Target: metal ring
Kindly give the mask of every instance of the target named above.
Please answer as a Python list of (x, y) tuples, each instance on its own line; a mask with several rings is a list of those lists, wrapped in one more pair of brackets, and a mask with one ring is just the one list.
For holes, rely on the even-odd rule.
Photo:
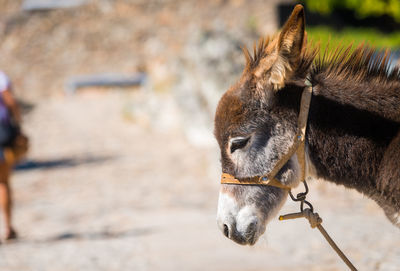
[(309, 190), (308, 186), (305, 180), (304, 179), (303, 184), (305, 188), (305, 191), (303, 192), (298, 193), (296, 196), (297, 197), (294, 197), (290, 189), (289, 194), (290, 196), (293, 201), (304, 201), (306, 198), (307, 193), (308, 195)]
[(301, 211), (303, 211), (304, 203), (310, 208), (311, 212), (313, 212), (313, 207), (311, 203), (305, 200), (304, 200), (301, 205)]

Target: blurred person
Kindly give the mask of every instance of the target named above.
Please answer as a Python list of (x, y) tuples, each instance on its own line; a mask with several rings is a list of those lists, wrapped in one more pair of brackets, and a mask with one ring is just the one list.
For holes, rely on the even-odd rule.
[(5, 224), (5, 239), (8, 240), (17, 238), (16, 232), (12, 226), (11, 222), (12, 202), (11, 192), (9, 182), (11, 171), (16, 162), (17, 162), (26, 154), (28, 145), (28, 140), (26, 136), (22, 134), (20, 126), (21, 124), (21, 116), (19, 107), (12, 93), (12, 86), (9, 78), (4, 72), (0, 71), (0, 209), (3, 215)]

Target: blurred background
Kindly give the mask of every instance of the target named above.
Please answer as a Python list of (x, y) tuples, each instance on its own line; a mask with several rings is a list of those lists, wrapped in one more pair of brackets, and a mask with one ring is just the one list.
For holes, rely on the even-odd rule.
[[(306, 220), (271, 221), (263, 238), (253, 247), (242, 247), (225, 238), (218, 229), (215, 220), (220, 177), (219, 150), (213, 135), (213, 115), (220, 96), (239, 77), (244, 65), (241, 46), (250, 46), (260, 37), (275, 33), (286, 19), (296, 2), (275, 0), (263, 1), (228, 0), (202, 1), (163, 0), (0, 0), (0, 67), (12, 80), (15, 94), (22, 105), (24, 113), (24, 130), (30, 139), (31, 148), (27, 159), (17, 167), (12, 177), (12, 187), (14, 198), (13, 221), (21, 239), (0, 246), (0, 270), (10, 271), (49, 270), (314, 270), (346, 270), (345, 266), (317, 231), (310, 228)], [(400, 234), (374, 202), (353, 191), (332, 185), (311, 182), (310, 200), (323, 219), (328, 232), (360, 270), (400, 270)], [(396, 0), (309, 0), (300, 2), (306, 5), (308, 38), (333, 47), (353, 41), (357, 44), (364, 40), (375, 46), (393, 48), (392, 63), (396, 66), (400, 44), (400, 2)], [(281, 213), (297, 211), (299, 206), (288, 201)]]

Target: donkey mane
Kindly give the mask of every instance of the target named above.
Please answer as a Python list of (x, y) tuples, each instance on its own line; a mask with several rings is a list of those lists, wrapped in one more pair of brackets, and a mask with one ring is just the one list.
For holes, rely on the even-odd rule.
[[(290, 81), (298, 82), (307, 78), (311, 81), (314, 87), (314, 95), (319, 95), (344, 105), (349, 105), (359, 109), (371, 112), (392, 121), (400, 122), (400, 67), (396, 66), (392, 68), (390, 58), (391, 51), (387, 49), (376, 49), (368, 45), (363, 43), (352, 51), (353, 44), (346, 46), (338, 45), (334, 50), (329, 52), (329, 44), (325, 48), (324, 53), (320, 53), (320, 45), (304, 46)], [(258, 46), (254, 44), (253, 57), (245, 46), (243, 50), (246, 60), (246, 66), (245, 71), (254, 70), (259, 64), (261, 59), (267, 56), (269, 52), (267, 48), (273, 38), (268, 37), (265, 39), (259, 39)]]
[(374, 82), (378, 84), (390, 84), (395, 82), (400, 83), (399, 71), (400, 71), (398, 67), (391, 68), (390, 58), (389, 57), (391, 53), (389, 49), (383, 50), (377, 50), (366, 44), (361, 44), (351, 53), (352, 43), (346, 47), (339, 45), (332, 53), (328, 53), (329, 45), (326, 47), (323, 55), (315, 60), (311, 75), (314, 76), (318, 74), (324, 73), (326, 77), (336, 77), (345, 80), (350, 80), (355, 83), (361, 83), (368, 81), (369, 83)]
[(350, 53), (352, 45), (346, 47), (337, 47), (333, 53), (326, 53), (327, 49), (322, 57), (316, 59), (310, 72), (311, 82), (317, 86), (314, 90), (315, 95), (320, 95), (344, 105), (349, 105), (359, 109), (373, 113), (391, 121), (400, 122), (400, 71), (399, 67), (390, 67), (390, 50), (377, 50), (367, 45), (362, 44)]

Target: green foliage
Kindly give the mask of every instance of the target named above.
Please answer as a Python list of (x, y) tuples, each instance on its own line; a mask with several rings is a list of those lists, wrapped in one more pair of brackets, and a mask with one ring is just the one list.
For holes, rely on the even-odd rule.
[(248, 29), (252, 32), (256, 33), (258, 28), (258, 22), (257, 17), (253, 16), (251, 16), (247, 18), (246, 25)]
[(324, 26), (320, 26), (316, 27), (307, 27), (308, 41), (321, 42), (321, 48), (323, 49), (329, 44), (329, 48), (335, 48), (339, 45), (347, 46), (347, 45), (352, 43), (354, 48), (359, 44), (363, 42), (368, 44), (376, 48), (389, 48), (396, 49), (400, 48), (400, 32), (396, 32), (388, 34), (382, 33), (373, 29), (369, 29), (347, 28), (341, 31), (336, 31), (328, 27)]
[(400, 0), (324, 0), (302, 0), (307, 6), (311, 10), (323, 14), (327, 14), (331, 13), (334, 9), (339, 8), (347, 8), (355, 11), (355, 14), (361, 18), (369, 16), (373, 16), (388, 15), (394, 18), (396, 22), (400, 22)]

